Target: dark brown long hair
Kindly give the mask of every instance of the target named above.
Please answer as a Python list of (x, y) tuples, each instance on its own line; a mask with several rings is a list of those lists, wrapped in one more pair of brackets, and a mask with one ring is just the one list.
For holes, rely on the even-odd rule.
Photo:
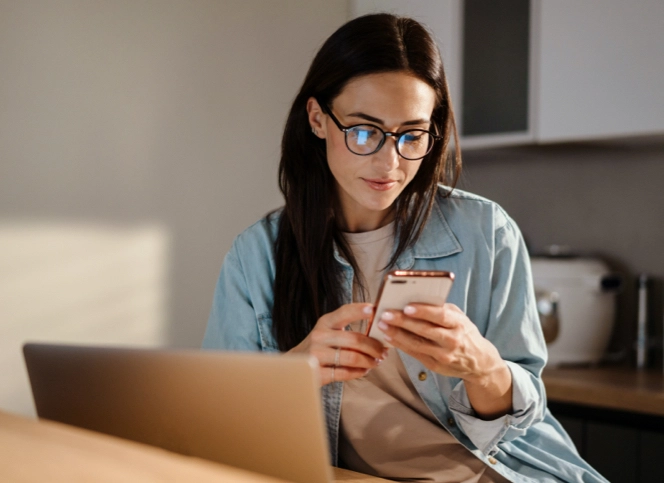
[[(395, 228), (398, 245), (389, 265), (393, 264), (402, 252), (417, 240), (431, 211), (437, 191), (438, 181), (454, 188), (460, 174), (461, 164), (459, 145), (448, 88), (440, 55), (433, 38), (423, 26), (413, 19), (386, 14), (374, 14), (356, 18), (343, 25), (327, 39), (315, 57), (291, 108), (284, 130), (279, 175), (280, 188), (285, 198), (285, 206), (280, 216), (275, 247), (276, 272), (274, 284), (273, 331), (280, 350), (289, 350), (305, 338), (321, 316), (351, 301), (343, 299), (342, 268), (334, 257), (334, 245), (355, 269), (356, 280), (360, 282), (356, 263), (340, 229), (338, 203), (334, 179), (327, 162), (325, 141), (312, 134), (306, 107), (308, 98), (314, 97), (323, 105), (330, 105), (350, 80), (367, 74), (400, 71), (414, 75), (432, 87), (436, 94), (436, 103), (432, 115), (432, 129), (444, 138), (435, 142), (433, 149), (423, 160), (417, 174), (395, 201)], [(448, 147), (451, 134), (455, 140), (455, 155), (449, 160)]]

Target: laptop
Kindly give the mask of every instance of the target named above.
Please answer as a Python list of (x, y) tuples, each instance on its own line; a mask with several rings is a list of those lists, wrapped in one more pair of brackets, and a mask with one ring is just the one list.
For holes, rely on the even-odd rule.
[(315, 359), (304, 356), (259, 353), (138, 349), (26, 343), (23, 350), (37, 412), (40, 417), (156, 446), (179, 453), (206, 459), (299, 483), (330, 483), (332, 476)]

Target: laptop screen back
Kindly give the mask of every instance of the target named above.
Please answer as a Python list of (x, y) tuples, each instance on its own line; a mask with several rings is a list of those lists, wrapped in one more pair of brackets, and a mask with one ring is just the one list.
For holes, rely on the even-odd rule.
[(314, 359), (298, 356), (251, 353), (109, 348), (36, 344), (25, 344), (24, 353), (38, 416), (156, 446), (179, 453), (203, 458), (297, 482), (322, 483), (332, 481), (328, 449)]

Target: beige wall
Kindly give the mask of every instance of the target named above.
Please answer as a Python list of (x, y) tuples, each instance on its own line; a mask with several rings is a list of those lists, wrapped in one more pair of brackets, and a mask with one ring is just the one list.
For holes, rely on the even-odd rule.
[[(10, 354), (0, 361), (0, 387), (10, 386), (11, 372), (21, 371), (19, 346), (26, 339), (120, 342), (197, 347), (202, 339), (218, 270), (235, 234), (281, 203), (276, 174), (283, 121), (312, 57), (323, 40), (348, 18), (347, 1), (80, 0), (0, 0), (0, 244), (13, 250), (0, 250), (0, 286), (0, 353)], [(115, 309), (103, 318), (108, 337), (99, 337), (99, 307), (112, 299)], [(27, 271), (33, 279), (45, 280), (40, 286), (18, 282)], [(57, 328), (75, 318), (81, 325), (63, 332)], [(132, 298), (135, 286), (143, 286), (144, 303)], [(77, 272), (67, 260), (91, 260)], [(139, 328), (140, 339), (128, 334), (127, 321)], [(20, 402), (7, 404), (20, 411)], [(109, 245), (115, 250), (109, 259)]]

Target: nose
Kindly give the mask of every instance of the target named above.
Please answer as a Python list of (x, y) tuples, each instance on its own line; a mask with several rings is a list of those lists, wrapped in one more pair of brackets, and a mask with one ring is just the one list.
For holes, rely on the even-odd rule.
[(388, 172), (398, 167), (400, 161), (400, 157), (397, 151), (397, 138), (393, 136), (387, 136), (383, 145), (374, 155), (374, 163), (378, 164), (383, 171)]

